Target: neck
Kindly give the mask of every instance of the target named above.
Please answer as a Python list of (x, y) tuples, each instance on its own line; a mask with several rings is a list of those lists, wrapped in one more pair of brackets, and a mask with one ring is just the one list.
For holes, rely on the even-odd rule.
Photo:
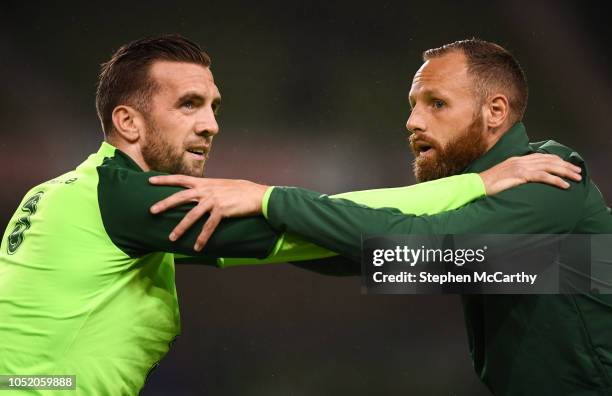
[(504, 134), (510, 130), (513, 125), (508, 123), (509, 122), (504, 122), (503, 124), (497, 127), (492, 128), (488, 128), (487, 133), (486, 151), (489, 151), (501, 138)]
[(111, 137), (107, 136), (105, 139), (108, 143), (120, 150), (131, 158), (142, 170), (146, 172), (151, 170), (144, 159), (142, 155), (141, 147), (139, 143), (130, 143), (125, 141), (121, 139), (115, 139)]

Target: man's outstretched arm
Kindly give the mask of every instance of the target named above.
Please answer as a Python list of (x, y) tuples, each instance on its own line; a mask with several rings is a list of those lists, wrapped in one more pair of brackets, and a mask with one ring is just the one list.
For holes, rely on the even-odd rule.
[(268, 220), (273, 228), (280, 232), (294, 232), (305, 238), (354, 260), (359, 260), (361, 252), (361, 237), (365, 234), (373, 235), (390, 234), (424, 234), (541, 233), (552, 234), (570, 232), (581, 215), (581, 204), (586, 194), (586, 185), (579, 183), (566, 190), (560, 190), (554, 187), (540, 184), (527, 184), (478, 201), (453, 211), (423, 216), (407, 215), (393, 209), (373, 209), (361, 207), (348, 202), (337, 203), (312, 191), (295, 188), (274, 188), (269, 199)]
[[(174, 234), (179, 235), (191, 226), (202, 214), (212, 210), (210, 217), (198, 239), (200, 245), (207, 240), (218, 221), (223, 217), (245, 215), (262, 211), (262, 196), (273, 197), (278, 194), (264, 186), (245, 181), (186, 178), (182, 176), (166, 176), (153, 179), (151, 183), (160, 184), (181, 185), (190, 188), (154, 205), (151, 211), (158, 213), (188, 201), (199, 201), (198, 205), (184, 218), (174, 230)], [(560, 177), (579, 180), (579, 168), (552, 155), (536, 154), (519, 158), (509, 159), (481, 174), (487, 192), (493, 193), (531, 181), (544, 182), (562, 188), (568, 188), (569, 184)], [(339, 248), (342, 244), (338, 239), (339, 234), (329, 233), (322, 239), (303, 231), (302, 227), (314, 226), (315, 234), (317, 225), (313, 223), (306, 225), (309, 221), (299, 224), (307, 216), (314, 220), (323, 217), (327, 221), (327, 216), (338, 216), (330, 224), (355, 226), (351, 218), (345, 218), (342, 211), (332, 212), (328, 211), (318, 212), (316, 203), (307, 214), (297, 214), (294, 219), (296, 223), (289, 226), (285, 224), (277, 224), (278, 229), (296, 233), (332, 250), (346, 255), (346, 249)], [(398, 209), (373, 209), (345, 200), (332, 198), (313, 193), (312, 199), (317, 198), (327, 200), (338, 208), (346, 207), (366, 212), (402, 214)], [(358, 235), (357, 241), (360, 241), (360, 234), (369, 232), (361, 227), (346, 231), (351, 235)], [(441, 196), (436, 194), (423, 197), (418, 201), (435, 201), (430, 198)], [(397, 205), (403, 207), (412, 201), (401, 199)], [(397, 206), (386, 201), (384, 206)], [(339, 232), (344, 231), (344, 226), (335, 230)], [(305, 191), (295, 189), (287, 191)], [(289, 213), (282, 215), (288, 218)]]
[[(434, 181), (405, 187), (367, 190), (344, 193), (330, 196), (329, 198), (337, 201), (346, 200), (365, 207), (376, 208), (395, 208), (403, 213), (419, 215), (440, 213), (441, 212), (458, 208), (485, 195), (485, 185), (481, 177), (477, 174), (465, 174), (446, 178)], [(294, 233), (289, 232), (281, 235), (271, 255), (263, 259), (242, 258), (219, 258), (219, 266), (224, 267), (249, 264), (258, 264), (281, 263), (325, 258), (337, 255), (337, 253), (308, 241)], [(264, 193), (264, 201), (267, 200), (268, 195)], [(438, 197), (434, 201), (430, 197)]]

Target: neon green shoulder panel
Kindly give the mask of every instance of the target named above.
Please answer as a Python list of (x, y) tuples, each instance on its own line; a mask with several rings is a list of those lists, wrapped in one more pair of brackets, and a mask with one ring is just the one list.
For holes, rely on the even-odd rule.
[(106, 157), (112, 156), (115, 148), (104, 143), (99, 152), (92, 155), (75, 170), (33, 188), (25, 196), (9, 223), (0, 246), (0, 374), (76, 374), (79, 394), (137, 394), (143, 386), (147, 372), (167, 352), (169, 344), (180, 331), (178, 306), (174, 281), (173, 259), (171, 254), (156, 253), (133, 259), (113, 244), (106, 232), (100, 213), (97, 190), (99, 182), (97, 168)]
[[(404, 187), (358, 191), (339, 194), (331, 196), (332, 198), (349, 200), (356, 203), (374, 208), (395, 208), (406, 214), (421, 215), (430, 215), (458, 208), (485, 195), (485, 189), (482, 180), (478, 174), (464, 174)], [(288, 233), (283, 235), (278, 241), (272, 254), (264, 259), (255, 259), (251, 258), (237, 259), (222, 258), (218, 260), (218, 266), (225, 267), (243, 265), (265, 264), (317, 259), (333, 256), (337, 254), (309, 242), (296, 235)], [(266, 191), (262, 205), (264, 216), (267, 216), (267, 204), (272, 188)]]

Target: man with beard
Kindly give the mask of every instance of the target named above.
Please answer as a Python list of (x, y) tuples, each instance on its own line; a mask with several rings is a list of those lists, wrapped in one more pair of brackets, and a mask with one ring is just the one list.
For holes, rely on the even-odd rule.
[[(415, 74), (409, 96), (412, 111), (407, 123), (411, 146), (416, 156), (414, 171), (419, 182), (472, 172), (479, 172), (505, 160), (534, 153), (544, 153), (556, 155), (581, 167), (583, 177), (580, 182), (571, 182), (566, 190), (543, 184), (529, 183), (477, 201), (456, 210), (425, 216), (405, 215), (394, 209), (372, 209), (299, 188), (270, 187), (242, 181), (216, 180), (197, 180), (185, 177), (165, 176), (152, 178), (155, 184), (183, 185), (192, 188), (153, 205), (152, 212), (159, 213), (184, 201), (198, 199), (203, 209), (193, 208), (194, 216), (181, 222), (173, 232), (179, 237), (197, 215), (210, 210), (209, 222), (214, 225), (220, 218), (263, 213), (272, 227), (279, 232), (290, 232), (356, 261), (360, 259), (362, 234), (612, 234), (612, 216), (599, 191), (592, 181), (582, 158), (574, 151), (552, 140), (530, 144), (522, 120), (527, 104), (527, 84), (523, 71), (512, 55), (498, 44), (470, 38), (424, 52), (423, 65)], [(552, 295), (466, 295), (463, 299), (470, 348), (476, 372), (494, 394), (503, 395), (583, 394), (595, 395), (612, 394), (612, 295), (590, 294), (576, 290), (576, 294)], [(205, 227), (198, 242), (198, 247), (204, 245), (213, 227)]]
[[(201, 177), (213, 137), (219, 132), (215, 114), (220, 103), (220, 95), (210, 71), (210, 58), (195, 44), (176, 35), (136, 41), (122, 47), (102, 66), (95, 104), (106, 137), (98, 152), (91, 155), (74, 170), (33, 188), (28, 192), (8, 225), (2, 240), (0, 259), (0, 374), (17, 376), (32, 375), (49, 376), (44, 383), (76, 389), (81, 395), (118, 395), (137, 394), (143, 386), (147, 374), (167, 352), (169, 345), (180, 332), (179, 312), (174, 279), (174, 257), (168, 252), (191, 253), (191, 244), (171, 244), (165, 235), (185, 212), (173, 211), (154, 219), (149, 216), (146, 206), (178, 190), (152, 189), (146, 180), (155, 170)], [(253, 218), (225, 224), (207, 253), (232, 256), (239, 252), (243, 255), (265, 257), (276, 241), (277, 235), (261, 219)], [(13, 382), (0, 384), (16, 392), (28, 382)], [(50, 375), (74, 375), (74, 378), (52, 379)], [(40, 386), (27, 394), (46, 393)], [(243, 242), (237, 245), (235, 235), (239, 235)]]
[[(0, 375), (46, 375), (45, 383), (77, 389), (83, 395), (114, 395), (137, 394), (143, 386), (147, 374), (165, 354), (180, 330), (178, 303), (174, 280), (174, 253), (198, 256), (196, 260), (215, 262), (216, 257), (268, 257), (276, 246), (290, 258), (298, 258), (296, 239), (288, 248), (261, 216), (223, 221), (202, 253), (192, 251), (198, 232), (187, 233), (180, 241), (172, 242), (166, 237), (179, 220), (194, 206), (193, 202), (154, 217), (148, 210), (152, 204), (177, 192), (181, 188), (152, 186), (147, 179), (162, 172), (201, 178), (214, 136), (220, 131), (215, 116), (220, 104), (220, 95), (210, 69), (210, 58), (194, 43), (179, 36), (165, 36), (135, 41), (122, 47), (102, 66), (96, 97), (96, 106), (105, 137), (100, 149), (74, 170), (35, 187), (28, 192), (7, 226), (0, 249)], [(385, 191), (380, 192), (387, 198), (374, 201), (360, 193), (355, 199), (364, 203), (395, 204), (399, 201), (422, 202), (421, 206), (435, 211), (456, 208), (487, 193), (492, 194), (530, 180), (563, 184), (560, 178), (541, 171), (548, 170), (560, 176), (578, 177), (573, 165), (557, 160), (541, 161), (530, 159), (519, 164), (510, 162), (477, 175), (465, 175), (416, 188), (395, 191), (391, 200)], [(423, 194), (439, 193), (449, 197), (436, 203), (427, 203)], [(14, 381), (0, 384), (17, 392), (29, 381)], [(73, 375), (77, 378), (51, 378), (50, 375)]]

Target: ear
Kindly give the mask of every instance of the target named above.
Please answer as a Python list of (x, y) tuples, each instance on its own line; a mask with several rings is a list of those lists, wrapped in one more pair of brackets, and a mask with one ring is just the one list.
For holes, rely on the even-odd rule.
[(143, 135), (145, 123), (142, 114), (131, 106), (121, 105), (114, 108), (112, 115), (113, 124), (116, 132), (127, 141), (131, 143), (138, 141)]
[(493, 129), (497, 128), (501, 126), (505, 123), (508, 118), (510, 110), (508, 100), (506, 96), (502, 94), (497, 94), (489, 99), (485, 107), (486, 124), (489, 128)]

